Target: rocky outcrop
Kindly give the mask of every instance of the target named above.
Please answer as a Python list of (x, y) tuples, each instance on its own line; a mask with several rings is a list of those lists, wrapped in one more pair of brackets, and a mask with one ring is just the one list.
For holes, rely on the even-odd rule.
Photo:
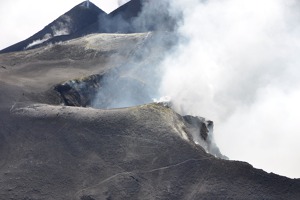
[(60, 94), (63, 103), (67, 106), (73, 106), (84, 107), (91, 106), (93, 100), (97, 94), (101, 87), (101, 81), (103, 77), (103, 75), (90, 75), (92, 76), (85, 77), (81, 79), (77, 79), (71, 80), (55, 86), (54, 89), (56, 91)]
[(205, 118), (197, 116), (185, 115), (187, 116), (183, 116), (183, 118), (185, 122), (186, 128), (188, 131), (192, 141), (196, 144), (199, 145), (204, 148), (207, 152), (216, 157), (224, 159), (228, 159), (227, 157), (222, 154), (217, 146), (214, 141), (213, 130), (214, 123), (210, 120), (206, 120)]

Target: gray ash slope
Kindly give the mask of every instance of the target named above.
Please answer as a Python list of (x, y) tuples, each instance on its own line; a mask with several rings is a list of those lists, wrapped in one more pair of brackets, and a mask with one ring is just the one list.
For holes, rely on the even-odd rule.
[[(0, 199), (32, 200), (51, 199), (93, 200), (100, 199), (300, 199), (300, 180), (283, 177), (257, 169), (246, 163), (219, 159), (207, 152), (212, 144), (210, 142), (208, 129), (211, 122), (195, 117), (179, 115), (166, 105), (153, 103), (119, 109), (100, 109), (90, 108), (92, 97), (82, 92), (88, 90), (97, 90), (101, 92), (103, 88), (102, 78), (107, 76), (117, 80), (143, 80), (138, 90), (150, 90), (156, 83), (140, 75), (147, 71), (154, 74), (152, 66), (159, 61), (169, 47), (165, 45), (159, 46), (151, 46), (163, 37), (170, 39), (170, 35), (162, 35), (155, 33), (135, 33), (133, 34), (93, 34), (61, 43), (13, 53), (0, 54)], [(203, 140), (202, 146), (195, 143), (194, 136), (194, 129)], [(67, 85), (71, 86), (63, 93), (57, 88)], [(109, 101), (101, 101), (99, 107), (105, 107)], [(174, 39), (162, 40), (171, 45)], [(87, 88), (78, 87), (83, 83), (87, 84)]]

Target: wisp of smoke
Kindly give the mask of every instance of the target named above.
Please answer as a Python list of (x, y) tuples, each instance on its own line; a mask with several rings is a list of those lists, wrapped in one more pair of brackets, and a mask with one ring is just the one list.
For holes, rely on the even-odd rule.
[(47, 41), (52, 38), (52, 35), (50, 34), (46, 34), (42, 39), (36, 40), (29, 44), (27, 46), (25, 49), (28, 49), (35, 46), (43, 43)]
[(69, 35), (71, 31), (71, 18), (69, 16), (65, 15), (64, 14), (61, 18), (61, 20), (59, 21), (51, 27), (53, 34), (52, 32), (53, 36), (53, 37), (65, 35)]
[(29, 44), (27, 46), (25, 49), (28, 49), (32, 47), (36, 46), (48, 41), (54, 37), (65, 35), (69, 35), (70, 34), (71, 24), (71, 18), (68, 16), (64, 15), (63, 17), (62, 15), (62, 20), (57, 22), (57, 23), (52, 25), (51, 27), (52, 33), (49, 33), (43, 36), (41, 39), (35, 40)]
[(178, 45), (176, 51), (166, 57), (161, 66), (163, 74), (160, 90), (161, 96), (171, 96), (175, 110), (182, 114), (189, 114), (202, 116), (215, 121), (215, 134), (216, 142), (223, 154), (234, 160), (245, 160), (256, 167), (290, 177), (300, 177), (300, 133), (300, 124), (298, 120), (300, 116), (300, 66), (300, 58), (297, 54), (300, 50), (300, 24), (299, 3), (295, 0), (226, 0), (208, 0), (204, 1), (194, 0), (179, 0), (172, 3), (173, 9), (181, 10), (183, 17), (183, 22), (177, 31), (182, 38)]

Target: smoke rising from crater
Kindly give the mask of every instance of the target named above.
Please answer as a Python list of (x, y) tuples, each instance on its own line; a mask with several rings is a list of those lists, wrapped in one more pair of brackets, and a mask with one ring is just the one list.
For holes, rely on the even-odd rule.
[[(177, 13), (171, 13), (170, 5), (168, 1), (161, 1), (157, 2), (149, 1), (136, 1), (134, 5), (130, 5), (138, 10), (141, 2), (143, 4), (141, 9), (137, 16), (127, 16), (128, 12), (121, 11), (113, 16), (99, 16), (99, 29), (104, 32), (131, 33), (124, 36), (122, 40), (127, 41), (123, 50), (126, 55), (126, 62), (116, 67), (105, 75), (103, 79), (98, 93), (90, 105), (97, 108), (116, 108), (133, 106), (152, 102), (152, 99), (158, 97), (158, 89), (161, 77), (160, 68), (159, 64), (173, 47), (177, 39), (176, 34), (168, 32), (176, 27), (176, 23)], [(130, 40), (131, 36), (134, 36), (135, 40)], [(117, 41), (118, 36), (113, 37)], [(158, 30), (158, 32), (148, 32)], [(111, 63), (115, 63), (114, 58)]]
[[(165, 0), (158, 3), (146, 0), (142, 11), (137, 18), (128, 21), (116, 20), (113, 28), (121, 28), (127, 32), (141, 30), (161, 30), (151, 39), (141, 40), (141, 45), (134, 49), (130, 61), (125, 65), (123, 77), (138, 77), (138, 81), (134, 81), (127, 87), (114, 89), (110, 88), (115, 79), (108, 79), (106, 83), (109, 92), (122, 98), (122, 92), (126, 91), (125, 102), (121, 102), (121, 106), (130, 106), (146, 102), (150, 99), (165, 96), (171, 97), (173, 107), (179, 113), (185, 115), (197, 115), (214, 121), (215, 127), (214, 135), (217, 145), (223, 154), (234, 160), (241, 160), (246, 161), (258, 168), (290, 177), (300, 177), (300, 159), (299, 134), (300, 126), (298, 122), (300, 110), (298, 103), (300, 99), (300, 59), (298, 55), (300, 48), (300, 3), (294, 0), (266, 0), (262, 2), (257, 0), (202, 0), (183, 0), (173, 1)], [(136, 87), (131, 85), (143, 82), (147, 88), (147, 99), (143, 98), (133, 103), (132, 98), (136, 99)], [(158, 11), (163, 13), (166, 6), (168, 11), (166, 16), (152, 15)], [(175, 29), (176, 37), (172, 33), (172, 40), (166, 32)], [(96, 106), (104, 103), (98, 99), (94, 102)], [(119, 105), (119, 102), (113, 102), (112, 106)], [(164, 26), (166, 21), (170, 17), (167, 21), (168, 26)], [(169, 26), (173, 28), (162, 29)], [(173, 23), (176, 18), (178, 23)]]
[(176, 50), (165, 59), (161, 65), (163, 75), (160, 90), (161, 97), (167, 95), (171, 97), (176, 110), (182, 114), (191, 114), (205, 117), (214, 121), (216, 142), (222, 153), (231, 159), (244, 160), (259, 168), (292, 177), (300, 177), (300, 145), (300, 126), (298, 122), (300, 110), (299, 102), (300, 98), (300, 59), (298, 55), (300, 48), (300, 26), (299, 3), (294, 0), (267, 0), (263, 1), (253, 0), (229, 0), (225, 1), (217, 0), (200, 1), (196, 0), (180, 0), (172, 3), (173, 9), (181, 11), (183, 16), (183, 22), (177, 31), (182, 39)]

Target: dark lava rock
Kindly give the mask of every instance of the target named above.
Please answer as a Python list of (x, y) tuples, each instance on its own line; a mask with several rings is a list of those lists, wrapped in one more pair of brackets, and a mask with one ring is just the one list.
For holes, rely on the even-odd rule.
[(54, 88), (61, 96), (63, 103), (68, 106), (74, 106), (83, 107), (90, 106), (93, 100), (97, 94), (101, 86), (101, 81), (103, 77), (102, 75), (93, 75), (80, 79), (71, 80), (61, 84), (56, 85)]

